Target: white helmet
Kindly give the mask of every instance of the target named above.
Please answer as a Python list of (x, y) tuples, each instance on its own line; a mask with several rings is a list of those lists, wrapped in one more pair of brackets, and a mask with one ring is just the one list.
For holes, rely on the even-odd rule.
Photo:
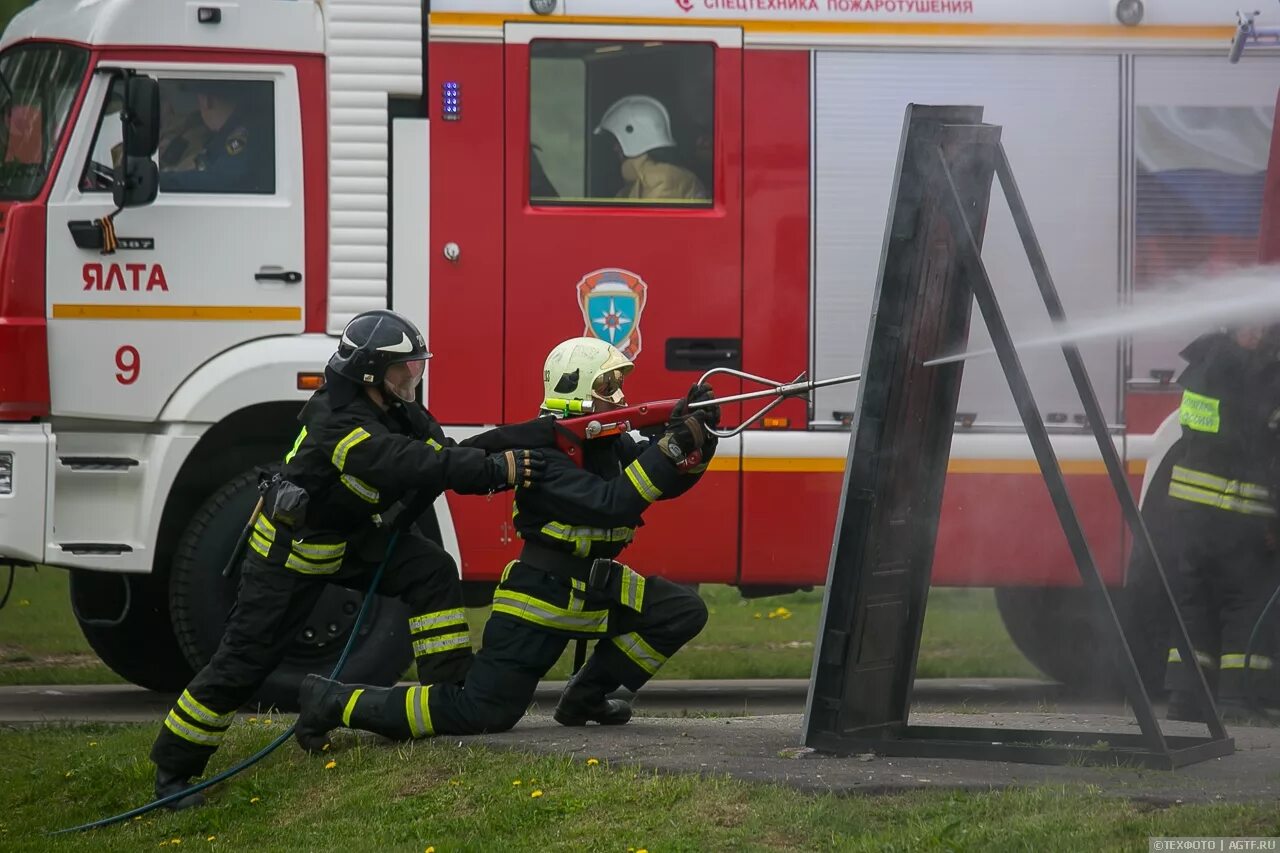
[(630, 158), (658, 148), (676, 146), (671, 133), (669, 114), (661, 102), (647, 95), (628, 95), (617, 100), (607, 109), (594, 131), (597, 135), (604, 131), (611, 133), (618, 141), (625, 157)]
[(634, 368), (634, 364), (616, 348), (603, 340), (591, 337), (578, 337), (561, 342), (549, 354), (544, 364), (544, 399), (541, 411), (559, 414), (577, 414), (592, 411), (591, 401), (605, 402), (614, 406), (625, 405), (625, 399), (621, 385), (624, 377)]

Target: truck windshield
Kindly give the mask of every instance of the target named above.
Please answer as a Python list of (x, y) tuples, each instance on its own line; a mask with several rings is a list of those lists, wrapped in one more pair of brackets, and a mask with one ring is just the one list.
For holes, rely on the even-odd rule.
[(39, 45), (28, 44), (18, 46), (0, 55), (0, 200), (29, 200), (39, 194), (44, 185), (71, 109), (85, 73), (88, 62), (88, 50), (66, 45)]

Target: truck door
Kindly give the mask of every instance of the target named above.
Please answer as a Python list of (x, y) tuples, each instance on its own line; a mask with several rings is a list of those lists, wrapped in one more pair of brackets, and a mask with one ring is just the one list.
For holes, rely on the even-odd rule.
[[(606, 339), (636, 361), (626, 389), (629, 402), (678, 397), (710, 366), (740, 364), (742, 276), (742, 31), (717, 28), (604, 27), (549, 24), (511, 24), (505, 30), (506, 127), (505, 132), (505, 417), (509, 422), (534, 415), (542, 398), (542, 361), (555, 343), (581, 334)], [(724, 440), (704, 481), (681, 501), (655, 506), (629, 558), (670, 576), (712, 583), (736, 580), (739, 507), (737, 440)], [(721, 395), (739, 391), (738, 383), (715, 382)], [(740, 408), (723, 412), (726, 423), (738, 422)]]
[(152, 205), (124, 210), (114, 219), (119, 246), (113, 255), (78, 246), (69, 223), (98, 219), (112, 212), (110, 174), (120, 139), (120, 80), (102, 72), (94, 78), (48, 207), (47, 290), (52, 407), (54, 414), (152, 420), (182, 381), (211, 357), (250, 339), (303, 331), (304, 288), (302, 278), (304, 251), (302, 165), (298, 88), (294, 68), (274, 66), (248, 68), (138, 65), (137, 71), (157, 78), (160, 85), (160, 193)]

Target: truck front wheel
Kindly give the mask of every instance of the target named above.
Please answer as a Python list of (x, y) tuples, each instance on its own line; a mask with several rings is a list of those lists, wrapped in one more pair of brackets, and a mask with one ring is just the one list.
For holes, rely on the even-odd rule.
[(117, 574), (73, 569), (70, 573), (70, 597), (74, 614), (85, 638), (99, 658), (115, 673), (130, 682), (154, 691), (169, 692), (181, 690), (191, 679), (194, 674), (179, 646), (169, 618), (167, 595), (167, 578), (154, 575)]
[[(257, 475), (249, 470), (223, 485), (196, 511), (177, 544), (170, 584), (170, 609), (177, 638), (192, 668), (203, 668), (217, 648), (236, 597), (240, 573), (238, 564), (227, 579), (221, 573), (257, 499)], [(311, 672), (329, 676), (352, 631), (364, 594), (327, 583), (324, 593), (290, 647), (282, 664), (269, 677), (249, 704), (289, 711), (297, 709), (297, 692), (302, 679)], [(408, 610), (400, 601), (378, 596), (370, 607), (354, 647), (339, 677), (344, 681), (380, 685), (391, 685), (406, 671), (412, 659), (407, 632)]]

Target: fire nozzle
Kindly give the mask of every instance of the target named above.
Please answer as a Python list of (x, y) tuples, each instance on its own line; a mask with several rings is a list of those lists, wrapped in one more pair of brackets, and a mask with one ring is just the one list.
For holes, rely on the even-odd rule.
[(727, 375), (769, 386), (765, 389), (692, 403), (689, 408), (694, 409), (734, 402), (770, 397), (774, 398), (756, 413), (734, 428), (723, 430), (709, 428), (710, 433), (722, 438), (736, 436), (787, 399), (805, 396), (817, 388), (860, 381), (862, 374), (855, 374), (818, 380), (805, 380), (806, 372), (802, 372), (794, 381), (783, 383), (730, 368), (718, 367), (708, 371), (700, 377), (699, 384), (705, 383), (712, 375)]

